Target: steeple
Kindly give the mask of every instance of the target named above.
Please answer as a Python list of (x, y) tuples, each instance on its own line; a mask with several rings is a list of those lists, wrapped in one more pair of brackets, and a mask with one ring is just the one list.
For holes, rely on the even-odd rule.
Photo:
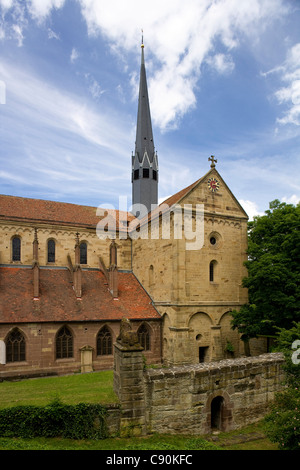
[[(132, 196), (133, 212), (139, 217), (146, 215), (145, 213), (150, 212), (152, 205), (157, 205), (158, 201), (158, 163), (154, 145), (151, 118), (144, 55), (144, 45), (142, 37), (141, 52), (141, 59), (140, 78), (137, 123), (135, 149), (135, 153), (132, 157)], [(138, 209), (138, 203), (146, 207), (145, 210), (142, 206), (140, 212)]]

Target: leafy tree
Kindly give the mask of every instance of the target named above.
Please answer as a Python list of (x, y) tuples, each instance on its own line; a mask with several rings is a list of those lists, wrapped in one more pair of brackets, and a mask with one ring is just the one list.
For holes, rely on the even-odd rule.
[(245, 341), (258, 335), (275, 335), (277, 327), (289, 329), (295, 321), (300, 321), (300, 302), (299, 297), (300, 289), (299, 285), (300, 275), (300, 205), (295, 206), (276, 200), (270, 203), (269, 208), (263, 216), (257, 216), (248, 225), (249, 232), (248, 237), (248, 261), (245, 263), (248, 271), (248, 277), (243, 280), (243, 286), (249, 289), (249, 303), (242, 306), (239, 311), (233, 311), (232, 327), (238, 329)]
[(265, 428), (268, 438), (273, 442), (277, 442), (282, 450), (300, 450), (300, 323), (295, 323), (293, 328), (287, 330), (283, 329), (279, 329), (278, 343), (277, 350), (283, 352), (285, 360), (283, 367), (285, 371), (285, 379), (286, 389), (282, 392), (276, 394), (274, 402), (271, 407), (271, 411), (265, 418)]

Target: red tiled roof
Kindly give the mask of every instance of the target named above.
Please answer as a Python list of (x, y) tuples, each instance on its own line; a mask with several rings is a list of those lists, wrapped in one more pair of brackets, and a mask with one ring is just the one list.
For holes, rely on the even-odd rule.
[(160, 319), (161, 317), (152, 304), (149, 296), (132, 273), (125, 273), (119, 272), (119, 297), (116, 301), (109, 292), (105, 277), (101, 271), (87, 270), (82, 272), (82, 300), (77, 300), (72, 286), (70, 272), (66, 269), (40, 269), (40, 300), (33, 300), (33, 273), (32, 268), (0, 267), (0, 323), (50, 322), (97, 321), (120, 320), (124, 317), (132, 320), (137, 319)]
[[(0, 220), (12, 220), (43, 223), (49, 223), (57, 225), (72, 225), (90, 227), (95, 227), (103, 217), (107, 218), (106, 214), (99, 216), (96, 215), (97, 207), (86, 206), (68, 203), (11, 196), (0, 195)], [(133, 214), (116, 210), (117, 224), (117, 229), (120, 224), (120, 230), (127, 228), (127, 222), (134, 218)], [(113, 210), (108, 210), (108, 213), (113, 213)], [(119, 220), (122, 223), (118, 224)]]

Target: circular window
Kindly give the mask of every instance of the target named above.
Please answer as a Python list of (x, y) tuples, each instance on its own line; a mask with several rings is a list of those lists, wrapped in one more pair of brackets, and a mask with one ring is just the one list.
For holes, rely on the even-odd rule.
[(210, 236), (210, 243), (211, 245), (215, 245), (217, 240), (216, 239), (213, 235), (211, 238)]
[(217, 232), (214, 231), (209, 234), (208, 239), (210, 248), (214, 249), (218, 249), (221, 247), (222, 243), (222, 239), (221, 235)]

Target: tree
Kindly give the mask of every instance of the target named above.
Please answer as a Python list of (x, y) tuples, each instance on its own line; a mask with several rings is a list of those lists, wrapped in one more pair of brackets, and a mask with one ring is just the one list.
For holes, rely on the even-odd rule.
[(285, 381), (286, 389), (282, 392), (276, 394), (274, 402), (271, 406), (270, 413), (264, 418), (266, 434), (272, 442), (277, 442), (282, 450), (300, 450), (300, 323), (295, 323), (293, 327), (289, 330), (279, 329), (278, 344), (276, 349), (284, 354), (285, 361), (283, 367), (285, 374)]
[(248, 277), (243, 280), (243, 286), (249, 289), (249, 303), (242, 306), (240, 310), (232, 312), (233, 319), (232, 324), (233, 329), (237, 328), (245, 341), (258, 335), (275, 335), (277, 327), (289, 329), (295, 321), (300, 321), (300, 304), (299, 297), (300, 289), (299, 285), (300, 275), (300, 205), (295, 206), (276, 200), (270, 203), (269, 208), (263, 216), (256, 216), (253, 221), (248, 223), (248, 261), (245, 263), (248, 271)]

